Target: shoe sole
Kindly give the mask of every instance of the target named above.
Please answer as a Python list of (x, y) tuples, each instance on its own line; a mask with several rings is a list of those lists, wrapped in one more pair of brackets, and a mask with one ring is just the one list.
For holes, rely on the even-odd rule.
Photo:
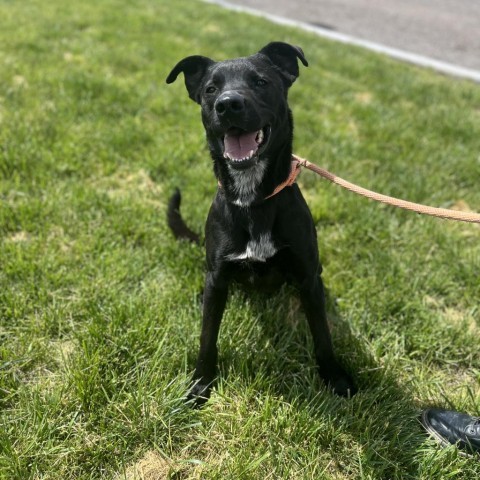
[(457, 444), (452, 444), (445, 439), (445, 438), (438, 434), (438, 432), (433, 428), (428, 420), (427, 415), (428, 409), (422, 412), (421, 418), (421, 422), (424, 427), (431, 436), (435, 438), (436, 441), (445, 447), (451, 446), (453, 445), (457, 447), (458, 454), (464, 457), (474, 458), (478, 457), (479, 453), (473, 453), (467, 452), (459, 448)]

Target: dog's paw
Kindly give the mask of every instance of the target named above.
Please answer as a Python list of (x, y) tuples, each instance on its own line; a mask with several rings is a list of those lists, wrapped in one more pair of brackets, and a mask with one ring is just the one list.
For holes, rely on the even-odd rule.
[(353, 380), (348, 373), (344, 371), (342, 367), (337, 364), (334, 368), (328, 371), (320, 371), (320, 376), (322, 377), (326, 384), (336, 395), (344, 397), (349, 398), (353, 396), (357, 393), (358, 389), (355, 384)]
[(345, 374), (336, 378), (327, 380), (327, 384), (332, 390), (336, 395), (344, 397), (349, 398), (355, 395), (358, 390), (355, 384), (349, 375), (345, 373)]
[(191, 405), (193, 409), (194, 408), (199, 408), (203, 406), (207, 402), (210, 397), (212, 386), (212, 382), (208, 383), (204, 383), (198, 380), (191, 388), (186, 398), (187, 403)]

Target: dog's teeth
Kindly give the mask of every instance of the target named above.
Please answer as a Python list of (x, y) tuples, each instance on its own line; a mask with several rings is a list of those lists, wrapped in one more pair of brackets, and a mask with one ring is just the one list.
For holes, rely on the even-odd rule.
[(234, 157), (229, 153), (225, 153), (223, 154), (224, 158), (229, 160), (233, 162), (241, 162), (246, 161), (252, 159), (255, 153), (255, 150), (251, 150), (246, 156), (242, 158), (238, 158)]
[(256, 140), (258, 144), (262, 143), (263, 139), (264, 139), (264, 135), (263, 130), (260, 130), (257, 135)]

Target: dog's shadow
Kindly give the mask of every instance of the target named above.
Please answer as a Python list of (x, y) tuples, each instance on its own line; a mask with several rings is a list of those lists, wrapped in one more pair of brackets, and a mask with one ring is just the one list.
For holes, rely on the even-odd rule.
[[(361, 466), (363, 473), (388, 478), (415, 478), (416, 458), (426, 436), (418, 420), (420, 410), (407, 386), (400, 384), (393, 371), (374, 358), (361, 334), (356, 334), (348, 323), (340, 314), (333, 298), (327, 290), (328, 315), (336, 356), (356, 380), (360, 392), (352, 398), (346, 399), (335, 396), (324, 385), (318, 375), (313, 350), (313, 342), (299, 301), (292, 288), (284, 286), (278, 294), (270, 298), (250, 292), (247, 296), (239, 291), (234, 291), (228, 306), (219, 339), (219, 383), (228, 391), (229, 377), (235, 377), (235, 382), (245, 383), (246, 390), (252, 390), (279, 398), (314, 423), (325, 426), (325, 430), (316, 431), (315, 438), (309, 439), (332, 451), (353, 448), (352, 455)], [(240, 326), (234, 312), (247, 308)], [(334, 464), (337, 460), (334, 454), (331, 459)]]

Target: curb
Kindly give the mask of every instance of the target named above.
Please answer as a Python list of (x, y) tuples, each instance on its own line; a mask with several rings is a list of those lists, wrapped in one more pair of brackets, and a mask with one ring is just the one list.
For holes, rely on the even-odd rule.
[(480, 71), (474, 70), (406, 51), (386, 46), (385, 45), (354, 37), (349, 35), (333, 31), (304, 22), (290, 19), (258, 10), (253, 8), (241, 6), (222, 0), (202, 0), (203, 2), (217, 5), (226, 9), (241, 13), (245, 13), (266, 19), (274, 23), (281, 25), (298, 28), (308, 32), (313, 33), (321, 37), (347, 44), (358, 46), (390, 57), (399, 60), (422, 67), (432, 69), (442, 73), (456, 77), (472, 80), (480, 84)]

